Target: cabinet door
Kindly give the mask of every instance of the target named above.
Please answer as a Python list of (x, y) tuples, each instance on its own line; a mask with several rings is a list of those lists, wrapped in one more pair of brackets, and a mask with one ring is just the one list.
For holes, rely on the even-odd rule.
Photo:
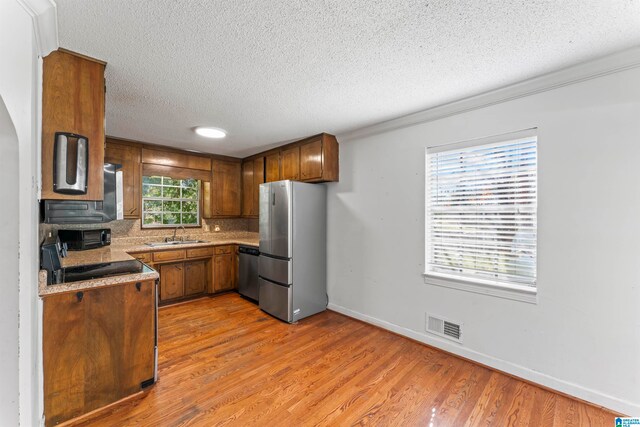
[[(43, 59), (42, 108), (42, 199), (70, 200), (103, 200), (104, 174), (103, 170), (105, 134), (104, 124), (105, 110), (105, 83), (104, 76), (105, 64), (98, 61), (85, 58), (66, 51), (54, 51)], [(78, 134), (88, 138), (88, 154), (87, 193), (82, 195), (72, 195), (53, 192), (54, 137), (56, 132), (64, 132)], [(70, 155), (72, 162), (74, 156)]]
[(265, 157), (265, 182), (271, 182), (280, 180), (280, 153), (276, 153)]
[(141, 206), (141, 170), (140, 147), (136, 146), (123, 145), (115, 143), (108, 139), (105, 151), (105, 162), (113, 163), (122, 165), (121, 171), (123, 172), (123, 194), (124, 218), (140, 218)]
[(153, 281), (133, 283), (50, 296), (44, 299), (43, 328), (44, 403), (47, 427), (78, 416), (114, 402), (140, 390), (141, 382), (153, 378), (155, 331), (155, 285)]
[(212, 199), (213, 203), (213, 216), (241, 216), (241, 197), (241, 163), (217, 160), (213, 160), (213, 179), (212, 183), (213, 189), (213, 195)]
[(254, 160), (253, 163), (253, 181), (252, 204), (252, 208), (251, 215), (255, 217), (259, 216), (259, 190), (260, 184), (264, 183), (264, 175), (265, 159), (262, 157)]
[(254, 207), (253, 208), (254, 177), (254, 166), (253, 161), (247, 161), (242, 164), (242, 216), (249, 216), (253, 215)]
[(176, 263), (172, 264), (160, 265), (160, 300), (163, 301), (179, 298), (184, 296), (184, 280), (183, 263)]
[(210, 219), (213, 215), (212, 210), (213, 201), (212, 200), (212, 196), (211, 181), (202, 181), (201, 187), (202, 189), (202, 217), (206, 219)]
[(215, 284), (214, 288), (216, 292), (221, 291), (230, 290), (234, 288), (234, 282), (233, 259), (236, 254), (230, 253), (231, 254), (218, 255), (214, 257), (214, 276)]
[(322, 178), (323, 170), (322, 141), (320, 138), (304, 144), (300, 145), (300, 179), (304, 181), (305, 180), (318, 179)]
[(132, 283), (123, 286), (124, 294), (124, 319), (125, 325), (122, 351), (124, 368), (120, 379), (123, 386), (122, 397), (132, 394), (140, 390), (142, 382), (153, 378), (155, 363), (155, 301), (156, 285), (154, 280), (142, 282)]
[(207, 260), (200, 260), (196, 261), (184, 262), (185, 274), (184, 278), (185, 282), (185, 296), (193, 295), (203, 293), (207, 287)]
[(280, 180), (299, 180), (300, 154), (300, 150), (299, 146), (297, 146), (281, 151), (281, 161)]
[(47, 425), (53, 425), (82, 414), (84, 410), (85, 377), (87, 372), (91, 367), (91, 361), (86, 352), (87, 324), (84, 322), (87, 304), (83, 296), (81, 301), (74, 292), (46, 297), (43, 302), (43, 366), (44, 408)]

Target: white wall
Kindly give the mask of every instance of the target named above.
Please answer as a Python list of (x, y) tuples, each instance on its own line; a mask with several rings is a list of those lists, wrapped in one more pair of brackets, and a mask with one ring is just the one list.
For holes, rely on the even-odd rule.
[[(3, 243), (0, 249), (0, 270), (3, 276), (2, 295), (0, 299), (0, 353), (0, 362), (2, 382), (0, 386), (0, 425), (17, 425), (19, 416), (18, 367), (18, 349), (19, 299), (18, 284), (19, 280), (18, 267), (18, 231), (15, 225), (18, 217), (18, 194), (12, 186), (3, 184), (0, 188), (0, 198), (3, 202), (3, 211), (0, 217), (0, 233)], [(18, 141), (14, 126), (4, 103), (0, 96), (0, 182), (11, 182), (18, 174)]]
[[(40, 421), (42, 410), (39, 346), (40, 302), (37, 296), (38, 247), (37, 236), (38, 219), (37, 198), (38, 108), (40, 70), (32, 18), (16, 0), (1, 0), (0, 6), (0, 94), (13, 123), (17, 137), (17, 152), (13, 152), (13, 166), (8, 168), (0, 167), (0, 180), (4, 186), (4, 191), (11, 191), (14, 200), (2, 198), (2, 218), (11, 217), (13, 231), (8, 242), (3, 233), (0, 248), (0, 258), (18, 259), (8, 277), (3, 270), (1, 310), (11, 314), (6, 322), (0, 322), (0, 344), (3, 348), (3, 359), (0, 365), (0, 425), (16, 425), (19, 418), (20, 425), (28, 426), (37, 425)], [(19, 416), (14, 405), (5, 406), (5, 396), (17, 400), (19, 391)], [(13, 316), (19, 311), (19, 319)], [(4, 300), (7, 293), (12, 297)], [(18, 290), (17, 300), (13, 295)], [(8, 159), (2, 158), (3, 165)]]
[[(635, 68), (514, 100), (380, 134), (340, 142), (340, 183), (329, 186), (328, 223), (328, 267), (330, 308), (346, 313), (508, 372), (633, 416), (640, 414), (640, 218), (640, 68)], [(536, 305), (424, 284), (422, 274), (424, 270), (424, 201), (425, 147), (526, 129), (539, 127), (538, 301)], [(464, 345), (459, 345), (425, 333), (425, 311), (464, 322)]]

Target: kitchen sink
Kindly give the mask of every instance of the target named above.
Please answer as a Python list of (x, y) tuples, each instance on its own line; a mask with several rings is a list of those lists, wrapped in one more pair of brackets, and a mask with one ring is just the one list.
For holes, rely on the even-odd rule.
[(208, 241), (198, 240), (186, 240), (182, 241), (172, 241), (164, 242), (166, 241), (158, 242), (151, 242), (145, 244), (152, 247), (170, 246), (173, 246), (186, 244), (203, 243), (209, 243)]

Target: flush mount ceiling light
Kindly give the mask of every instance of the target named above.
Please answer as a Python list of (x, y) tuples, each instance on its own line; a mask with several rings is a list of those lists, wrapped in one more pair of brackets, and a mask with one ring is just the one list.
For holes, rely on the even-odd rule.
[(196, 127), (194, 130), (198, 135), (209, 138), (213, 138), (218, 139), (226, 137), (226, 131), (222, 129), (213, 127)]

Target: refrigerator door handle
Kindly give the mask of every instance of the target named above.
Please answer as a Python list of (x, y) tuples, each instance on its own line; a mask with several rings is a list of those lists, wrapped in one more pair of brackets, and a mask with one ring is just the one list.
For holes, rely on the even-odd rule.
[(272, 205), (275, 206), (276, 202), (276, 196), (275, 192), (273, 193), (272, 194)]

